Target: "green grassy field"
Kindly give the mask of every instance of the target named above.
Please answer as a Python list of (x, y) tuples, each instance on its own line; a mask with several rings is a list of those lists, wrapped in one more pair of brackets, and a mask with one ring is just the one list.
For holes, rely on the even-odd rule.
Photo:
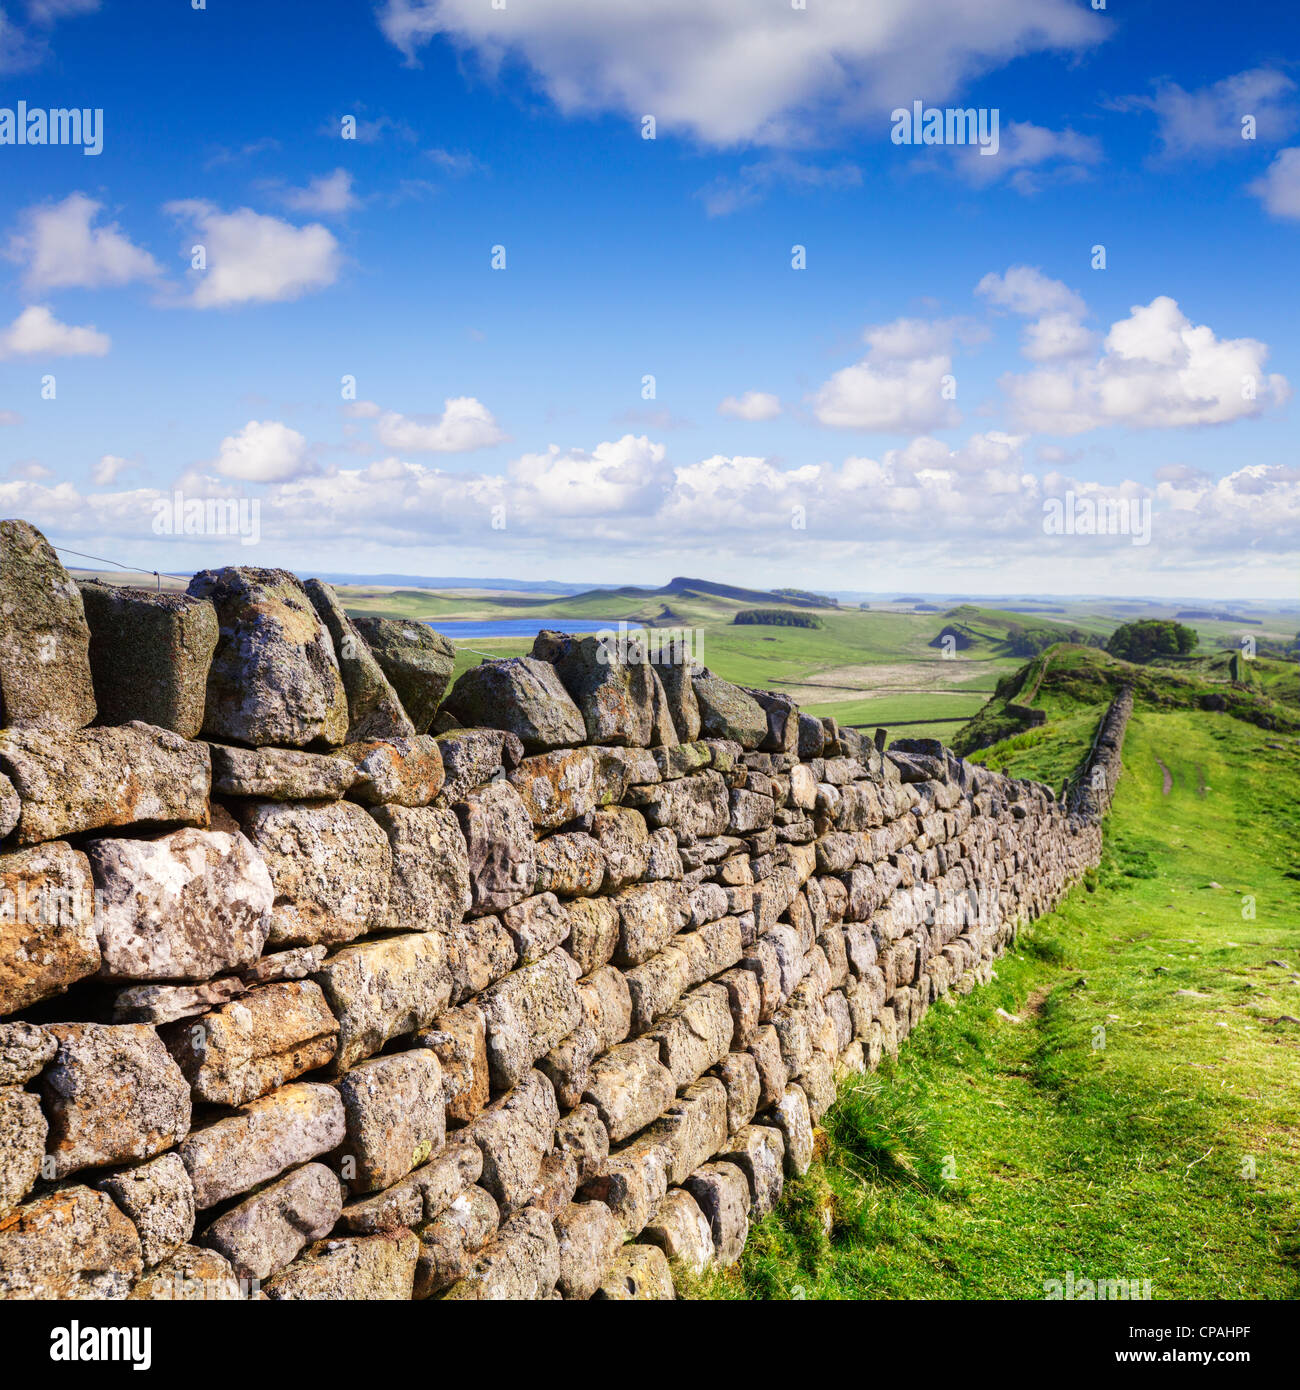
[[(755, 1225), (739, 1265), (686, 1286), (695, 1296), (719, 1298), (1042, 1298), (1045, 1280), (1066, 1277), (1150, 1279), (1154, 1298), (1291, 1298), (1300, 1295), (1300, 955), (1300, 744), (1217, 713), (1141, 711), (1131, 722), (1101, 869), (1054, 913), (1037, 922), (996, 966), (997, 979), (954, 1006), (937, 1003), (906, 1043), (898, 1063), (847, 1085), (824, 1121), (819, 1157), (776, 1214)], [(1026, 749), (1019, 770), (1048, 778)]]

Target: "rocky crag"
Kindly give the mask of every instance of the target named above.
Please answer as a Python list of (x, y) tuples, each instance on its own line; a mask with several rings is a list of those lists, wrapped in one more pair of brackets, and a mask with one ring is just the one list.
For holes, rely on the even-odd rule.
[(769, 692), (740, 690), (672, 651), (655, 666), (589, 639), (543, 632), (530, 657), (483, 663), (449, 688), (451, 645), (420, 623), (350, 620), (328, 585), (261, 568), (201, 572), (182, 596), (72, 582), (39, 532), (14, 520), (0, 523), (0, 1290), (5, 1298), (320, 1299), (671, 1298), (674, 1270), (736, 1260), (749, 1227), (812, 1160), (814, 1128), (843, 1078), (894, 1054), (936, 999), (983, 983), (1020, 925), (1052, 907), (1100, 855), (1100, 821), (1118, 774), (1125, 710), (1109, 719), (1074, 802), (968, 764), (932, 741), (876, 745)]

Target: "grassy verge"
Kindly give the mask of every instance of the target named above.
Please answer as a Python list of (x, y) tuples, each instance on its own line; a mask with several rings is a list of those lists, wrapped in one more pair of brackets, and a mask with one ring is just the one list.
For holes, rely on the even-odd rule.
[(790, 1183), (781, 1210), (755, 1225), (739, 1265), (684, 1287), (710, 1298), (1042, 1298), (1045, 1280), (1075, 1277), (1150, 1279), (1154, 1298), (1300, 1296), (1300, 1024), (1300, 964), (1300, 750), (1295, 743), (1218, 714), (1143, 712), (1131, 724), (1102, 867), (1057, 912), (1038, 921), (997, 965), (997, 980), (953, 1007), (940, 1001), (909, 1039), (898, 1064), (847, 1085), (824, 1123), (819, 1157), (805, 1178)]

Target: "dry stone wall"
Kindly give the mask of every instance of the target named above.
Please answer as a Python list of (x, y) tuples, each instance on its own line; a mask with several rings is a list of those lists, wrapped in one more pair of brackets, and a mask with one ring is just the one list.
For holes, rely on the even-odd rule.
[(350, 620), (327, 585), (253, 567), (199, 573), (182, 596), (72, 582), (38, 531), (5, 521), (0, 536), (0, 1296), (8, 1298), (322, 1299), (671, 1298), (674, 1270), (736, 1260), (749, 1228), (812, 1161), (814, 1129), (842, 1078), (892, 1057), (935, 1000), (982, 984), (1020, 924), (1049, 909), (1099, 856), (1101, 801), (1071, 812), (1045, 786), (992, 775), (929, 741), (895, 743), (888, 752), (775, 694), (732, 686), (668, 648), (654, 665), (593, 639), (541, 633), (531, 656), (481, 664), (447, 689), (454, 651), (422, 623)]

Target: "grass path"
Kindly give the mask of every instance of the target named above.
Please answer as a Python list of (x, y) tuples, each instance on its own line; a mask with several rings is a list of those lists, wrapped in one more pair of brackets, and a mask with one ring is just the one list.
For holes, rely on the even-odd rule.
[[(783, 1209), (754, 1226), (741, 1263), (692, 1287), (699, 1296), (727, 1298), (1041, 1298), (1048, 1278), (1150, 1279), (1154, 1298), (1300, 1297), (1300, 767), (1298, 746), (1222, 715), (1142, 713), (1129, 726), (1123, 777), (1108, 826), (1105, 860), (1091, 883), (1028, 931), (998, 966), (995, 982), (952, 1007), (939, 1002), (909, 1039), (898, 1064), (846, 1086), (820, 1137), (820, 1157), (806, 1177), (789, 1185)], [(1157, 751), (1175, 775), (1165, 796)]]

